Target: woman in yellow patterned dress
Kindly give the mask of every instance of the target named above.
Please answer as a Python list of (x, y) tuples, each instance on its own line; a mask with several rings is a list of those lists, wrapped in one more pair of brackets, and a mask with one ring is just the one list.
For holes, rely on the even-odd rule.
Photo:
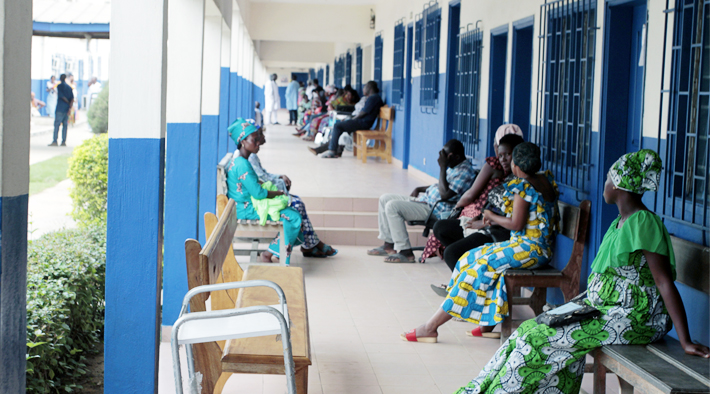
[(490, 331), (508, 315), (508, 300), (503, 273), (508, 269), (539, 267), (548, 263), (552, 256), (552, 248), (558, 221), (557, 200), (559, 193), (553, 177), (549, 171), (538, 173), (541, 167), (540, 150), (535, 144), (527, 142), (519, 145), (513, 151), (512, 173), (517, 177), (506, 184), (505, 203), (505, 216), (498, 215), (489, 210), (484, 211), (484, 221), (504, 227), (511, 230), (511, 239), (504, 242), (487, 244), (463, 254), (457, 263), (448, 286), (449, 294), (439, 310), (423, 325), (401, 336), (405, 341), (436, 343), (438, 327), (454, 317), (480, 325), (469, 335), (496, 338), (501, 335)]

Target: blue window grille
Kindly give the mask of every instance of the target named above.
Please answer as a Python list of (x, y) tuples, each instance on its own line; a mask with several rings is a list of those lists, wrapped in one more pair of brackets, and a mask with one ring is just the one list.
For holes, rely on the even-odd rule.
[(423, 21), (422, 14), (418, 14), (415, 18), (415, 30), (414, 53), (414, 61), (421, 61), (421, 54), (423, 27)]
[(437, 102), (438, 94), (439, 70), (440, 26), (441, 28), (441, 9), (437, 3), (430, 6), (423, 11), (423, 43), (421, 56), (422, 62), (420, 106), (425, 107), (435, 107)]
[(541, 5), (541, 21), (539, 30), (538, 93), (536, 108), (537, 120), (537, 129), (534, 140), (541, 148), (544, 168), (551, 169), (557, 182), (578, 193), (587, 193), (591, 163), (592, 104), (593, 92), (594, 60), (597, 30), (595, 0), (558, 0)]
[[(324, 71), (322, 67), (318, 69), (317, 75), (317, 79), (318, 79), (320, 84), (322, 84), (325, 82), (324, 77)], [(326, 85), (324, 86), (327, 86), (327, 82)]]
[(374, 51), (374, 81), (378, 84), (378, 88), (382, 89), (382, 62), (383, 44), (383, 40), (380, 32), (375, 36)]
[(344, 59), (342, 55), (336, 58), (335, 57), (334, 74), (334, 85), (342, 87), (343, 85), (342, 84), (344, 76), (345, 71), (344, 68)]
[(362, 84), (363, 86), (362, 79), (362, 49), (359, 45), (356, 49), (356, 71), (355, 88), (358, 92), (362, 92)]
[(459, 140), (464, 144), (466, 155), (473, 157), (480, 140), (479, 135), (479, 113), (481, 73), (482, 42), (483, 36), (481, 29), (476, 29), (459, 34), (459, 50), (457, 56), (457, 68), (455, 85), (454, 114), (452, 137)]
[[(657, 151), (664, 156), (662, 179), (663, 196), (656, 195), (656, 212), (664, 218), (707, 231), (710, 227), (710, 184), (708, 164), (710, 160), (710, 147), (708, 143), (710, 126), (710, 0), (677, 0), (673, 12), (673, 44), (670, 49), (671, 59), (671, 72), (666, 76), (665, 61), (663, 63), (661, 99), (661, 113), (667, 111), (667, 117), (661, 116), (660, 120)], [(667, 127), (665, 141), (660, 133)], [(664, 61), (667, 55), (667, 47), (664, 41)], [(666, 18), (666, 29), (669, 24)]]
[(393, 65), (392, 95), (391, 100), (391, 104), (401, 104), (404, 91), (404, 75), (405, 43), (405, 29), (403, 21), (401, 20), (395, 24), (394, 31), (394, 42)]
[(327, 64), (325, 70), (325, 86), (326, 86), (330, 84), (330, 68), (329, 64)]
[(352, 56), (350, 52), (351, 51), (348, 51), (345, 56), (345, 85), (351, 85), (352, 81)]
[(309, 68), (309, 78), (312, 80), (316, 79), (316, 76), (315, 69), (311, 68), (310, 70)]

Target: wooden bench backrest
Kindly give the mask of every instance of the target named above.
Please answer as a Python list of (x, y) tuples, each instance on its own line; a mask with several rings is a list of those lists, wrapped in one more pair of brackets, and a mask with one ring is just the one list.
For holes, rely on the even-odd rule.
[(220, 161), (217, 166), (217, 195), (223, 194), (226, 195), (227, 193), (227, 173), (231, 165), (231, 162), (233, 155), (232, 153), (227, 153)]
[(671, 235), (671, 240), (675, 254), (676, 262), (677, 281), (707, 294), (710, 293), (710, 248), (684, 240)]
[(388, 106), (382, 106), (380, 109), (380, 113), (377, 120), (378, 124), (376, 129), (387, 134), (389, 136), (391, 136), (392, 129), (394, 117), (394, 109)]
[(591, 204), (590, 200), (583, 200), (578, 207), (562, 202), (558, 202), (558, 207), (560, 215), (559, 234), (566, 236), (574, 241), (572, 252), (569, 260), (563, 271), (567, 275), (578, 284), (580, 280), (582, 261), (584, 256), (584, 250), (588, 232)]

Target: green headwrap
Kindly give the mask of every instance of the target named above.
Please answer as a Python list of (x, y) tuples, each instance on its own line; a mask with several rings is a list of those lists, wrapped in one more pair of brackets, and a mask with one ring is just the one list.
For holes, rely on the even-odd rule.
[(232, 139), (237, 145), (245, 138), (250, 134), (256, 132), (260, 129), (252, 123), (243, 118), (237, 118), (228, 128), (229, 135)]
[(646, 191), (657, 191), (660, 179), (660, 173), (662, 169), (662, 161), (656, 152), (648, 149), (643, 149), (637, 152), (628, 153), (619, 158), (612, 166), (609, 172), (610, 177), (615, 187), (622, 190), (638, 194), (642, 194)]

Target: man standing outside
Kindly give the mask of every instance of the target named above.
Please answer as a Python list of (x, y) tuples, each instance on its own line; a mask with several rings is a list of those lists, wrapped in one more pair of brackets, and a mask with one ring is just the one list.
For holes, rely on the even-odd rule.
[(289, 125), (296, 125), (297, 121), (298, 99), (298, 91), (300, 86), (296, 79), (296, 77), (293, 73), (291, 76), (291, 81), (287, 87), (285, 94), (286, 98), (286, 106), (289, 112)]
[(58, 134), (60, 123), (63, 127), (62, 132), (62, 141), (61, 146), (66, 146), (67, 133), (69, 114), (73, 106), (74, 96), (72, 89), (67, 83), (65, 74), (60, 74), (60, 83), (57, 87), (57, 103), (55, 113), (53, 140), (49, 146), (58, 146)]
[(281, 100), (277, 84), (276, 85), (277, 75), (275, 73), (270, 76), (270, 80), (266, 83), (264, 92), (265, 94), (264, 121), (263, 119), (265, 125), (272, 124), (278, 124), (277, 113), (278, 109), (280, 109), (280, 100)]

